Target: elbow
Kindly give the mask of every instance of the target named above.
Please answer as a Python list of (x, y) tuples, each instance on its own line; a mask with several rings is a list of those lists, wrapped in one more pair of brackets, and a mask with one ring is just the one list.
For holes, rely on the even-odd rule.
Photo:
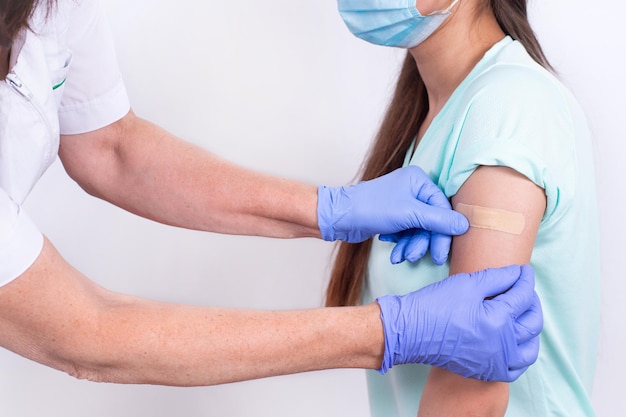
[(94, 197), (103, 198), (122, 170), (123, 162), (121, 151), (126, 127), (129, 123), (130, 115), (121, 120), (98, 130), (82, 134), (62, 136), (59, 151), (60, 159), (68, 176), (73, 180), (86, 192)]
[(57, 337), (48, 338), (44, 336), (36, 339), (33, 343), (20, 343), (16, 346), (4, 346), (25, 358), (67, 374), (77, 379), (95, 382), (117, 382), (113, 376), (115, 368), (112, 363), (107, 364), (93, 340), (88, 336), (74, 342), (67, 340), (61, 340)]
[[(113, 172), (115, 172), (111, 167), (103, 162), (94, 163), (93, 166), (83, 163), (75, 163), (67, 160), (69, 159), (67, 158), (62, 159), (64, 168), (69, 177), (84, 191), (88, 194), (94, 197), (104, 199), (105, 194), (103, 191), (104, 188), (103, 179), (107, 179), (111, 177)], [(103, 175), (99, 172), (104, 166), (108, 166), (108, 174)]]
[(65, 373), (74, 378), (81, 380), (87, 380), (93, 382), (122, 382), (119, 374), (118, 367), (107, 352), (106, 345), (100, 342), (100, 337), (96, 332), (86, 334), (82, 333), (79, 337), (72, 337), (68, 339), (54, 343), (47, 344), (46, 348), (40, 354), (35, 356), (34, 359), (43, 364)]
[(105, 305), (87, 311), (82, 317), (75, 317), (71, 323), (67, 322), (62, 326), (47, 334), (40, 346), (39, 354), (34, 357), (37, 361), (67, 374), (77, 379), (95, 382), (122, 383), (138, 382), (133, 377), (131, 367), (127, 364), (126, 355), (119, 351), (119, 346), (124, 344), (117, 338), (111, 336), (111, 328), (116, 326), (108, 317)]
[(81, 349), (85, 351), (79, 354), (76, 349), (71, 353), (60, 354), (56, 353), (48, 355), (49, 360), (45, 364), (54, 368), (76, 379), (99, 383), (135, 384), (146, 383), (132, 366), (125, 366), (122, 357), (115, 358), (115, 354), (108, 352), (101, 348), (96, 348), (87, 353), (88, 345), (94, 345), (91, 343), (84, 343)]
[(95, 369), (90, 366), (86, 366), (80, 363), (66, 363), (60, 370), (64, 372), (70, 376), (79, 380), (86, 380), (92, 382), (102, 383), (111, 382), (117, 382), (110, 378), (107, 373), (100, 370)]

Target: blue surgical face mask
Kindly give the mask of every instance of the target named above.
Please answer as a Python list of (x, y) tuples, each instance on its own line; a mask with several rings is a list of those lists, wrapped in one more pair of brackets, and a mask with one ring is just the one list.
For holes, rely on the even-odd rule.
[(345, 23), (354, 35), (368, 42), (379, 45), (406, 48), (411, 48), (417, 46), (431, 35), (444, 21), (451, 13), (450, 11), (459, 0), (454, 0), (450, 6), (444, 10), (434, 12), (425, 16), (418, 11), (415, 4), (417, 0), (338, 0), (339, 11)]

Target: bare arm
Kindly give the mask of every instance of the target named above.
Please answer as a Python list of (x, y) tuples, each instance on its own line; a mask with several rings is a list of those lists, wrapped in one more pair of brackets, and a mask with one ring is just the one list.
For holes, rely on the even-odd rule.
[[(545, 209), (546, 201), (544, 191), (520, 174), (508, 168), (500, 167), (480, 167), (472, 175), (453, 198), (453, 207), (461, 203), (501, 209), (522, 214), (526, 223), (520, 235), (470, 227), (469, 233), (454, 238), (450, 257), (451, 266), (450, 275), (462, 272), (471, 272), (490, 267), (498, 267), (510, 264), (521, 264), (529, 262), (540, 221)], [(422, 417), (445, 416), (449, 417), (466, 416), (501, 416), (505, 413), (508, 402), (508, 384), (477, 381), (464, 378), (439, 368), (432, 368), (422, 396), (418, 415)]]
[(90, 281), (64, 261), (46, 239), (43, 251), (34, 265), (19, 278), (0, 288), (0, 345), (21, 355), (81, 378), (98, 381), (186, 386), (209, 385), (314, 370), (345, 367), (378, 368), (381, 364), (384, 347), (380, 310), (377, 304), (354, 308), (333, 308), (277, 312), (198, 307), (163, 303), (117, 294), (106, 290)]
[(192, 229), (233, 234), (259, 235), (273, 237), (320, 237), (317, 221), (317, 187), (247, 170), (221, 159), (207, 151), (177, 138), (159, 127), (138, 117), (132, 112), (116, 123), (99, 130), (79, 135), (62, 136), (59, 155), (70, 176), (89, 193), (137, 214), (163, 223)]

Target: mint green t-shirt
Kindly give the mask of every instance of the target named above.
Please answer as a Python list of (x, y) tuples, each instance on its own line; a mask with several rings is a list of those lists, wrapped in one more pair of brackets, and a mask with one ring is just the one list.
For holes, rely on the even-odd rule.
[[(599, 336), (600, 283), (600, 248), (594, 177), (592, 141), (585, 117), (575, 99), (555, 77), (532, 60), (520, 43), (507, 37), (494, 45), (455, 91), (421, 140), (415, 152), (405, 163), (420, 166), (451, 198), (478, 166), (507, 166), (519, 172), (544, 189), (547, 197), (547, 207), (539, 229), (531, 259), (536, 275), (536, 289), (542, 302), (544, 321), (539, 360), (511, 386), (507, 417), (594, 416), (590, 396), (593, 381)], [(437, 267), (428, 256), (417, 262), (392, 265), (389, 260), (393, 244), (374, 239), (363, 294), (364, 304), (386, 294), (405, 294), (447, 277), (449, 266)], [(385, 376), (368, 371), (368, 386), (372, 415), (384, 417), (415, 417), (429, 368), (423, 365), (396, 366)]]

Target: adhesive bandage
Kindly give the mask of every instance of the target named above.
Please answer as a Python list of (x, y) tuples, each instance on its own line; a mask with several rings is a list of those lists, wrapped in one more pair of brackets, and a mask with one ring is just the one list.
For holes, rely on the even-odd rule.
[(468, 220), (471, 227), (499, 231), (520, 236), (524, 228), (525, 222), (524, 216), (520, 213), (505, 210), (458, 203), (455, 210), (464, 215)]

